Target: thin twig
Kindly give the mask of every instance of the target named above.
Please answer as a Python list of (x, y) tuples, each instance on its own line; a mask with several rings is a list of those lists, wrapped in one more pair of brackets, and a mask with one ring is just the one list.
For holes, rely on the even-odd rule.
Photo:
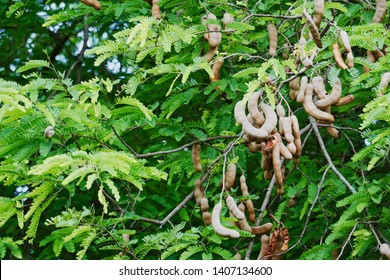
[(193, 196), (194, 192), (193, 191), (188, 195), (187, 195), (185, 199), (170, 212), (161, 222), (160, 228), (162, 228), (162, 226), (182, 208)]
[(112, 129), (114, 133), (121, 142), (124, 145), (137, 157), (139, 155), (133, 148), (129, 146), (117, 132), (113, 126), (112, 125)]
[(337, 260), (339, 260), (343, 253), (353, 234), (356, 229), (356, 228), (358, 224), (358, 222), (355, 222), (355, 224), (349, 235), (347, 239), (344, 243), (342, 247), (341, 251), (336, 259)]

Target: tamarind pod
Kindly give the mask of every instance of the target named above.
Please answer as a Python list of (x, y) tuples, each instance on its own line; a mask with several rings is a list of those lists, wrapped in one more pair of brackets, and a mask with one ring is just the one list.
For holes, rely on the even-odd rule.
[(345, 64), (340, 52), (339, 45), (338, 43), (334, 43), (332, 46), (332, 50), (334, 58), (337, 64), (344, 70), (348, 69), (348, 66)]
[(294, 138), (292, 134), (292, 119), (289, 117), (285, 117), (283, 120), (283, 129), (285, 138), (288, 143), (289, 143), (293, 142)]
[(276, 183), (278, 187), (278, 193), (281, 191), (279, 191), (283, 186), (283, 179), (281, 171), (281, 167), (280, 150), (279, 145), (275, 145), (272, 150), (272, 157), (274, 174), (275, 174)]
[(280, 230), (280, 228), (278, 227), (276, 228), (275, 228), (273, 232), (270, 234), (270, 238), (269, 247), (268, 255), (272, 255), (274, 253), (276, 242), (279, 236)]
[(295, 115), (291, 115), (292, 127), (292, 133), (294, 137), (294, 139), (295, 139), (299, 138), (300, 140), (300, 135), (299, 122), (296, 116)]
[(380, 254), (387, 257), (390, 261), (390, 248), (388, 244), (386, 243), (382, 243), (380, 246)]
[(375, 13), (373, 17), (372, 22), (374, 22), (378, 23), (382, 22), (386, 14), (386, 0), (376, 0), (376, 4)]
[(252, 232), (252, 228), (251, 227), (248, 223), (245, 217), (243, 218), (245, 219), (238, 220), (238, 227), (243, 230), (251, 233)]
[(299, 90), (299, 79), (298, 77), (294, 79), (289, 82), (289, 84), (290, 90), (289, 95), (292, 100), (295, 100), (297, 95), (297, 91)]
[[(366, 55), (368, 60), (371, 62), (375, 63), (376, 61), (376, 59), (373, 53), (374, 52), (372, 52), (369, 50), (368, 49)], [(363, 72), (366, 73), (370, 72), (370, 69), (368, 67), (364, 66), (363, 67)]]
[[(222, 34), (219, 32), (210, 32), (208, 35), (208, 43), (211, 49), (216, 49), (220, 45), (222, 38)], [(214, 31), (220, 31), (220, 29), (218, 25), (214, 25)]]
[(326, 127), (326, 128), (329, 134), (329, 136), (330, 134), (332, 138), (338, 139), (340, 137), (339, 132), (336, 128), (329, 126)]
[(297, 150), (295, 143), (296, 142), (290, 142), (289, 144), (288, 142), (286, 146), (288, 150), (292, 155), (295, 155)]
[(262, 93), (262, 91), (257, 91), (252, 93), (248, 100), (248, 110), (255, 124), (261, 126), (264, 124), (265, 120), (265, 118), (262, 112), (259, 111), (258, 106), (259, 98), (261, 97)]
[(270, 240), (269, 236), (265, 235), (262, 235), (261, 238), (261, 249), (258, 257), (257, 260), (260, 260), (265, 259), (265, 258), (268, 254), (269, 250), (269, 246)]
[(246, 209), (245, 205), (241, 202), (240, 202), (237, 207), (238, 207), (238, 208), (241, 212), (245, 213), (245, 209)]
[(279, 141), (278, 143), (280, 151), (280, 153), (286, 160), (290, 160), (294, 157), (293, 156), (292, 154), (284, 144), (282, 141)]
[(130, 238), (130, 234), (122, 234), (122, 238), (125, 242), (129, 242)]
[(246, 180), (244, 175), (241, 175), (239, 179), (240, 181), (240, 185), (241, 191), (244, 196), (248, 196), (249, 195), (248, 191), (248, 187), (246, 183)]
[(206, 211), (202, 213), (202, 217), (204, 221), (204, 223), (207, 227), (208, 226), (212, 224), (212, 217), (210, 213), (211, 212)]
[(44, 137), (48, 139), (52, 138), (52, 137), (55, 133), (53, 126), (48, 126), (44, 131)]
[[(301, 139), (299, 138), (295, 138), (294, 143), (294, 144), (296, 148), (296, 152), (294, 154), (294, 163), (295, 165), (298, 164), (299, 158), (301, 154), (302, 146)], [(291, 151), (290, 148), (289, 150)], [(289, 144), (291, 144), (290, 142)]]
[(305, 68), (309, 69), (309, 68), (313, 67), (313, 64), (314, 56), (308, 57), (307, 56), (301, 61)]
[(269, 170), (265, 170), (264, 173), (264, 179), (267, 180), (271, 180), (272, 178), (272, 172)]
[(232, 213), (234, 216), (235, 217), (239, 220), (245, 219), (245, 217), (244, 213), (240, 211), (236, 203), (233, 198), (229, 195), (228, 195), (226, 199), (226, 204), (228, 208)]
[[(237, 123), (241, 124), (244, 131), (246, 133), (250, 136), (257, 139), (260, 138), (260, 139), (265, 138), (267, 137), (269, 133), (263, 129), (261, 128), (259, 129), (254, 127), (248, 120), (245, 114), (245, 109), (243, 105), (242, 107), (242, 101), (239, 101), (235, 106), (234, 113)], [(264, 124), (264, 126), (267, 122), (267, 119)]]
[(338, 106), (337, 107), (345, 105), (350, 103), (355, 99), (354, 95), (350, 94), (346, 96), (339, 99), (339, 101), (335, 104), (334, 105), (334, 106)]
[(213, 79), (210, 75), (210, 81), (213, 82), (218, 81), (220, 78), (220, 70), (224, 63), (224, 60), (222, 59), (215, 61), (215, 62), (212, 67), (212, 71), (214, 75)]
[(192, 147), (192, 159), (194, 167), (197, 172), (201, 172), (202, 171), (202, 167), (200, 159), (200, 155), (201, 147), (199, 143), (194, 143)]
[(274, 56), (276, 55), (277, 43), (277, 30), (274, 24), (270, 23), (267, 27), (268, 31), (269, 41), (269, 55), (273, 57)]
[(376, 60), (378, 60), (380, 58), (385, 56), (385, 54), (379, 49), (377, 48), (373, 51), (372, 51), (374, 55)]
[(351, 48), (349, 39), (348, 34), (346, 31), (342, 30), (340, 32), (340, 38), (343, 45), (345, 49), (348, 53), (352, 53), (352, 49)]
[(269, 170), (271, 169), (270, 162), (270, 158), (268, 154), (264, 152), (262, 152), (262, 157), (261, 166), (263, 170)]
[(250, 152), (253, 153), (257, 153), (255, 152), (261, 151), (261, 145), (254, 142), (249, 142), (245, 143), (245, 144)]
[(226, 176), (225, 187), (225, 188), (228, 192), (234, 185), (234, 183), (236, 175), (236, 165), (231, 163), (230, 163), (227, 168), (225, 176)]
[(311, 34), (315, 43), (318, 48), (322, 48), (322, 43), (318, 29), (316, 25), (311, 17), (304, 8), (302, 12), (306, 20)]
[(312, 84), (308, 84), (305, 95), (304, 101), (303, 103), (305, 111), (310, 115), (318, 120), (322, 120), (331, 123), (335, 122), (334, 121), (334, 116), (326, 112), (320, 110), (314, 105), (313, 98), (313, 86)]
[(206, 197), (202, 197), (200, 200), (200, 203), (201, 211), (204, 212), (208, 211), (209, 209), (208, 199)]
[(152, 10), (152, 17), (154, 17), (156, 19), (161, 19), (160, 7), (159, 6), (157, 3), (158, 3), (158, 0), (154, 0), (153, 3), (152, 8), (151, 12)]
[(300, 81), (300, 85), (298, 94), (296, 98), (296, 101), (300, 103), (303, 103), (305, 93), (308, 82), (308, 78), (305, 76), (303, 76)]
[(240, 253), (238, 251), (234, 256), (233, 258), (236, 260), (242, 260), (242, 257)]
[(278, 236), (277, 237), (274, 244), (274, 249), (273, 253), (272, 260), (281, 260), (283, 256), (278, 254), (284, 252), (282, 249), (284, 244), (284, 240), (279, 232), (276, 236)]
[(328, 107), (338, 102), (341, 96), (342, 90), (341, 81), (337, 77), (333, 86), (331, 94), (330, 94), (323, 99), (319, 100), (316, 102), (316, 106), (321, 109), (327, 108)]
[(83, 3), (94, 8), (96, 10), (100, 10), (101, 8), (101, 4), (96, 0), (79, 0)]
[(220, 221), (220, 217), (222, 208), (222, 203), (220, 202), (214, 206), (211, 217), (212, 221), (212, 226), (215, 232), (219, 235), (224, 237), (239, 238), (240, 236), (239, 232), (235, 230), (230, 229), (223, 226)]
[(259, 128), (267, 133), (267, 136), (272, 133), (275, 128), (277, 124), (277, 116), (275, 112), (270, 105), (263, 103), (261, 103), (260, 108), (261, 106), (261, 109), (264, 113), (265, 117), (265, 121), (263, 125)]
[(244, 202), (247, 210), (248, 210), (248, 215), (249, 219), (253, 224), (255, 221), (255, 215), (254, 206), (252, 200), (248, 199), (247, 198)]
[(378, 96), (383, 95), (386, 90), (387, 87), (390, 81), (390, 72), (387, 72), (382, 75), (379, 87), (380, 90), (378, 94), (377, 94)]
[(246, 142), (253, 142), (256, 140), (254, 138), (245, 133), (244, 133), (242, 137), (242, 139)]
[(347, 60), (347, 65), (349, 69), (353, 68), (354, 66), (354, 58), (352, 53), (348, 53), (346, 58)]
[(196, 179), (194, 183), (194, 197), (197, 204), (198, 205), (200, 205), (200, 202), (204, 195), (204, 190), (202, 186), (202, 180), (200, 179)]
[(273, 224), (269, 222), (259, 226), (252, 226), (252, 234), (257, 235), (263, 235), (271, 231), (273, 226)]
[(280, 117), (284, 117), (285, 115), (285, 111), (284, 107), (280, 104), (279, 103), (276, 107), (276, 112), (279, 118)]
[(280, 135), (283, 135), (284, 136), (283, 124), (284, 118), (285, 117), (279, 117), (278, 122), (279, 131)]
[(233, 22), (234, 20), (234, 19), (229, 13), (225, 12), (223, 16), (223, 20), (222, 20), (225, 27), (226, 35), (229, 36), (234, 32), (234, 29), (227, 29), (226, 27), (228, 24)]
[(290, 240), (290, 238), (289, 233), (287, 228), (282, 228), (281, 231), (282, 236), (283, 240), (283, 244), (281, 248), (279, 249), (282, 251), (286, 251), (288, 248), (288, 244)]
[(315, 24), (319, 29), (320, 25), (324, 12), (324, 0), (315, 0), (314, 3), (314, 13), (313, 20)]
[(321, 76), (317, 76), (312, 79), (313, 88), (314, 94), (315, 92), (319, 99), (323, 99), (327, 97), (327, 93), (325, 87), (323, 78)]
[(209, 62), (210, 62), (216, 53), (217, 52), (217, 48), (210, 48), (206, 54), (205, 53), (204, 57), (208, 63)]

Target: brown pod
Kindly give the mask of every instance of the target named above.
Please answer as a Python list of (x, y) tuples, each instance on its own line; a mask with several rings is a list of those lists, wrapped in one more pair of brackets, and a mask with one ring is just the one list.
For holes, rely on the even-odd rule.
[(267, 180), (271, 180), (272, 178), (272, 172), (269, 170), (265, 170), (264, 173), (264, 179)]
[(336, 128), (329, 126), (326, 127), (326, 128), (329, 134), (332, 138), (338, 139), (340, 137), (339, 132)]
[(238, 226), (240, 229), (251, 233), (252, 232), (252, 228), (251, 227), (248, 223), (245, 217), (243, 218), (245, 219), (238, 220)]
[(253, 153), (257, 153), (255, 152), (261, 151), (261, 145), (255, 142), (246, 142), (245, 144), (250, 152)]
[(245, 216), (243, 212), (241, 212), (233, 198), (229, 195), (226, 198), (226, 204), (231, 213), (239, 220), (245, 219)]
[(269, 40), (269, 54), (270, 56), (274, 56), (276, 55), (277, 43), (277, 30), (275, 26), (271, 23), (267, 25)]
[(321, 109), (324, 109), (338, 102), (341, 96), (342, 90), (341, 82), (340, 79), (336, 78), (333, 86), (331, 94), (330, 94), (323, 99), (319, 100), (316, 102), (316, 106)]
[(228, 24), (233, 22), (234, 20), (234, 19), (229, 13), (225, 12), (223, 16), (223, 20), (222, 21), (225, 28), (225, 34), (228, 36), (230, 36), (234, 30), (235, 29), (229, 29), (225, 27), (228, 25)]
[(390, 248), (388, 244), (386, 243), (382, 243), (380, 246), (380, 254), (387, 257), (390, 261)]
[(240, 253), (238, 251), (234, 256), (233, 258), (236, 260), (242, 260), (242, 257)]
[(345, 63), (342, 57), (340, 52), (339, 45), (340, 44), (336, 43), (332, 45), (332, 50), (334, 58), (337, 64), (344, 70), (348, 69), (348, 67)]
[(160, 8), (158, 4), (158, 0), (153, 0), (152, 11), (152, 17), (156, 18), (157, 19), (161, 19), (161, 17)]
[(101, 4), (96, 0), (79, 0), (83, 3), (94, 8), (96, 10), (100, 10), (101, 8)]
[(279, 131), (280, 135), (284, 135), (283, 126), (283, 120), (285, 116), (285, 112), (284, 107), (280, 104), (279, 103), (276, 107), (276, 111), (278, 116), (278, 123)]
[(219, 235), (224, 237), (239, 238), (240, 236), (239, 232), (235, 230), (230, 229), (223, 226), (220, 221), (220, 217), (222, 208), (222, 203), (220, 202), (214, 206), (212, 213), (212, 225), (215, 232)]
[(301, 154), (302, 148), (302, 143), (300, 138), (295, 138), (294, 143), (294, 144), (296, 148), (296, 152), (294, 154), (294, 163), (295, 165), (298, 164), (299, 158)]
[(318, 29), (316, 25), (311, 17), (304, 8), (302, 12), (306, 20), (308, 25), (309, 29), (314, 41), (318, 48), (322, 48), (322, 43)]
[(304, 97), (306, 89), (308, 82), (308, 78), (305, 76), (303, 76), (300, 81), (300, 86), (298, 94), (296, 98), (296, 101), (300, 103), (303, 103), (304, 99)]
[(209, 62), (210, 62), (216, 53), (217, 52), (217, 48), (211, 49), (211, 47), (205, 55), (204, 57), (208, 63)]
[(285, 138), (288, 143), (289, 143), (293, 142), (294, 138), (292, 134), (292, 121), (291, 117), (285, 117), (283, 120), (283, 129)]
[[(245, 113), (245, 106), (243, 106), (242, 101), (240, 101), (235, 105), (234, 114), (237, 123), (241, 124), (244, 131), (246, 133), (250, 136), (256, 139), (263, 139), (268, 137), (269, 132), (261, 128), (257, 128), (252, 125), (248, 120)], [(276, 113), (275, 116), (276, 118)]]
[(252, 229), (252, 234), (257, 235), (262, 235), (268, 233), (272, 230), (273, 224), (269, 222), (269, 223), (264, 224), (260, 226), (253, 226)]
[(379, 86), (379, 91), (377, 95), (379, 96), (384, 95), (385, 92), (388, 85), (390, 81), (390, 72), (387, 72), (382, 75), (381, 80)]
[(194, 143), (192, 147), (192, 157), (193, 165), (195, 169), (197, 172), (201, 172), (202, 171), (202, 167), (201, 163), (200, 156), (201, 147), (199, 143)]
[(263, 125), (262, 124), (261, 129), (267, 133), (267, 136), (272, 133), (275, 128), (277, 124), (277, 116), (275, 112), (270, 105), (263, 103), (262, 102), (260, 106), (265, 116), (265, 121)]
[(342, 30), (340, 32), (340, 38), (343, 45), (345, 49), (348, 53), (352, 53), (352, 49), (351, 48), (349, 39), (348, 34), (346, 31)]
[[(375, 56), (373, 52), (369, 50), (367, 50), (367, 54), (366, 52), (367, 58), (370, 62), (375, 63), (376, 61), (376, 60)], [(367, 73), (371, 70), (368, 67), (364, 66), (363, 67), (363, 72), (365, 73)]]
[(259, 104), (259, 100), (262, 94), (262, 91), (257, 91), (252, 93), (248, 100), (248, 110), (250, 114), (251, 117), (256, 125), (260, 127), (261, 126), (264, 124), (265, 120), (265, 118), (262, 112), (260, 112), (258, 108)]
[(281, 166), (280, 151), (279, 145), (275, 145), (272, 150), (272, 154), (273, 168), (277, 185), (278, 187), (278, 195), (281, 191), (282, 193), (283, 183), (283, 178), (281, 170)]
[(290, 81), (289, 84), (290, 90), (289, 95), (292, 100), (294, 100), (296, 99), (299, 88), (299, 79), (297, 76), (296, 78)]
[(263, 170), (271, 170), (270, 159), (270, 157), (268, 153), (263, 151), (262, 154), (262, 159), (261, 166)]
[[(244, 202), (249, 214), (249, 219), (251, 222), (255, 222), (255, 215), (253, 203), (250, 199), (245, 199)], [(240, 186), (243, 196), (249, 196), (248, 187), (246, 183), (246, 180), (244, 175), (241, 175), (240, 178)]]
[(319, 99), (325, 99), (327, 96), (327, 91), (326, 91), (323, 78), (321, 76), (317, 76), (312, 79), (313, 88), (314, 94), (315, 92)]
[(324, 0), (315, 0), (314, 3), (314, 13), (313, 20), (315, 24), (319, 29), (321, 22), (324, 12)]
[(376, 6), (375, 13), (373, 17), (372, 22), (374, 22), (378, 23), (382, 22), (386, 14), (386, 0), (376, 0)]
[(203, 198), (204, 194), (204, 188), (202, 186), (202, 180), (200, 179), (196, 179), (194, 183), (194, 197), (197, 204), (198, 205), (200, 205), (201, 199)]
[(225, 189), (228, 191), (234, 186), (234, 184), (236, 176), (236, 165), (231, 163), (232, 164), (229, 164), (227, 168), (226, 173)]
[(337, 107), (345, 105), (350, 103), (355, 99), (354, 95), (350, 94), (346, 96), (339, 99), (339, 101), (335, 104), (334, 105), (334, 106), (338, 106)]
[(372, 51), (374, 55), (376, 60), (378, 60), (380, 58), (385, 56), (385, 55), (380, 49), (376, 48), (376, 49)]
[(354, 58), (352, 53), (348, 53), (346, 58), (347, 60), (347, 65), (349, 69), (353, 68), (354, 66)]
[(285, 159), (290, 160), (294, 157), (293, 156), (292, 154), (282, 141), (281, 137), (277, 132), (276, 134), (278, 139), (278, 143), (280, 151), (280, 153)]
[(212, 31), (214, 31), (215, 32), (210, 32), (208, 36), (208, 42), (211, 49), (217, 49), (220, 44), (222, 39), (222, 35), (220, 32), (220, 27), (217, 25), (212, 25), (214, 26)]
[(204, 198), (201, 198), (200, 203), (201, 211), (204, 212), (208, 211), (209, 209), (208, 199), (206, 197), (202, 197)]
[(257, 260), (261, 260), (265, 258), (268, 254), (269, 250), (269, 246), (270, 240), (269, 236), (265, 235), (262, 235), (261, 238), (261, 249), (258, 257)]
[(206, 226), (208, 226), (212, 224), (212, 217), (210, 213), (210, 212), (207, 211), (202, 213), (202, 217)]
[(210, 75), (210, 81), (213, 82), (218, 81), (220, 78), (220, 70), (222, 67), (224, 63), (224, 61), (223, 59), (220, 59), (216, 60), (212, 67), (212, 70), (214, 77), (211, 77)]
[(310, 115), (316, 119), (332, 123), (334, 122), (334, 116), (326, 112), (320, 110), (314, 105), (313, 98), (313, 86), (312, 84), (308, 84), (305, 95), (305, 98), (303, 103), (305, 111)]
[(302, 61), (303, 66), (308, 69), (312, 67), (313, 67), (314, 56), (308, 57), (306, 56)]

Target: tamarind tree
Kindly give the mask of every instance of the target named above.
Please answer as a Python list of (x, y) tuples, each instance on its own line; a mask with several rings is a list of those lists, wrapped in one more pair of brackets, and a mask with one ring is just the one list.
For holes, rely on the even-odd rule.
[(379, 259), (390, 258), (390, 178), (389, 174), (390, 128), (390, 60), (389, 1), (243, 1), (209, 0), (167, 1), (122, 0), (118, 1), (4, 0), (0, 6), (0, 130), (0, 258), (49, 259)]

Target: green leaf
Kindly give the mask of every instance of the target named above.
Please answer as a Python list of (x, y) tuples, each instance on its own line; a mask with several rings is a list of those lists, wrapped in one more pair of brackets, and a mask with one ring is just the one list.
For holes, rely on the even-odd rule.
[(16, 73), (20, 73), (31, 69), (43, 67), (50, 67), (50, 66), (49, 62), (42, 60), (30, 60), (23, 66), (18, 69), (17, 69)]

